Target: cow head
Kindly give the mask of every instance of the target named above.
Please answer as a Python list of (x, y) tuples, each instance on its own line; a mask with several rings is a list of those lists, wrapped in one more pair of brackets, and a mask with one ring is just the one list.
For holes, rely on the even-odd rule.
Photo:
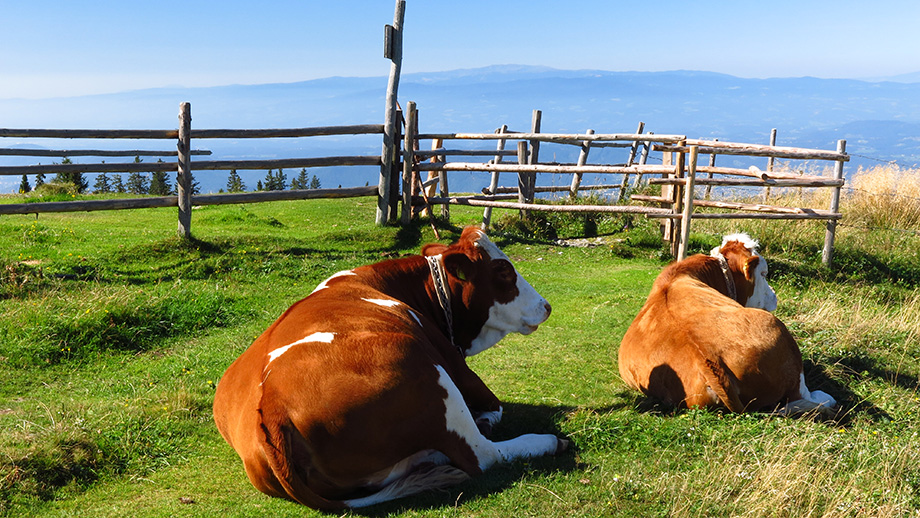
[(426, 256), (440, 255), (448, 280), (456, 344), (468, 356), (476, 354), (494, 345), (510, 332), (530, 334), (550, 316), (551, 306), (516, 270), (508, 258), (495, 244), (491, 242), (483, 231), (475, 227), (466, 227), (459, 242), (449, 247), (437, 244), (426, 245), (421, 252)]
[(724, 257), (734, 280), (736, 288), (738, 302), (744, 306), (772, 311), (777, 308), (777, 298), (775, 292), (769, 285), (766, 278), (768, 271), (767, 261), (757, 254), (758, 243), (746, 234), (733, 234), (724, 237), (721, 246), (713, 249), (710, 255), (714, 257)]

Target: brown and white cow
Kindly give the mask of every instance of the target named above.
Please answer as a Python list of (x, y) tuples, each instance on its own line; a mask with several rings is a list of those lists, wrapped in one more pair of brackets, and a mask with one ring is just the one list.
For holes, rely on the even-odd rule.
[(421, 255), (396, 259), (337, 273), (319, 285), (312, 294), (292, 306), (229, 367), (217, 387), (213, 412), (219, 431), (241, 457), (251, 483), (262, 492), (324, 510), (367, 506), (434, 488), (451, 486), (500, 462), (555, 453), (568, 445), (553, 435), (529, 434), (495, 443), (482, 434), (501, 419), (502, 407), (498, 399), (466, 364), (465, 357), (484, 351), (511, 332), (529, 334), (548, 318), (552, 307), (519, 275), (507, 257), (478, 228), (465, 228), (460, 241), (449, 247), (437, 243), (424, 246)]
[(744, 233), (723, 237), (722, 245), (714, 249), (710, 256), (699, 254), (669, 265), (659, 274), (644, 305), (622, 339), (619, 354), (619, 368), (622, 379), (630, 386), (669, 404), (688, 407), (723, 407), (733, 412), (778, 410), (784, 414), (797, 414), (817, 410), (828, 414), (837, 402), (829, 395), (820, 391), (809, 391), (805, 384), (801, 353), (796, 342), (782, 322), (769, 312), (776, 309), (777, 298), (766, 279), (768, 268), (765, 260), (757, 254), (757, 243)]

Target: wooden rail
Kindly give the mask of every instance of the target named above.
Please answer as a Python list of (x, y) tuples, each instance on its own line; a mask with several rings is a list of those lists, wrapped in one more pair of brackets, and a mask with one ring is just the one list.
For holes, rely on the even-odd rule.
[[(85, 200), (66, 202), (41, 202), (17, 204), (0, 204), (0, 214), (27, 214), (131, 209), (144, 208), (177, 207), (179, 196), (164, 196), (162, 197), (127, 198), (100, 200)], [(275, 201), (372, 196), (376, 194), (376, 187), (356, 187), (354, 188), (295, 190), (199, 195), (194, 196), (195, 205), (213, 205), (238, 204)]]
[[(448, 205), (452, 204), (484, 206), (483, 226), (488, 225), (492, 208), (518, 209), (524, 217), (530, 211), (639, 213), (670, 222), (664, 231), (676, 258), (685, 256), (692, 219), (710, 219), (821, 220), (827, 223), (824, 262), (829, 265), (832, 251), (833, 229), (842, 216), (839, 211), (839, 190), (844, 185), (842, 166), (849, 160), (843, 140), (835, 151), (776, 146), (774, 130), (770, 145), (723, 142), (716, 140), (689, 139), (681, 135), (661, 135), (645, 132), (641, 122), (636, 133), (599, 133), (589, 130), (583, 134), (542, 133), (539, 128), (540, 112), (535, 110), (533, 126), (529, 132), (508, 131), (506, 126), (494, 133), (433, 133), (413, 132), (405, 141), (404, 161), (412, 164), (412, 171), (404, 170), (404, 178), (423, 172), (440, 177), (445, 186), (448, 172), (486, 172), (492, 175), (490, 186), (483, 190), (484, 196), (451, 196), (444, 191), (437, 197), (428, 197), (424, 203)], [(835, 201), (828, 210), (694, 199), (694, 189), (698, 185), (705, 188), (708, 197), (712, 186), (733, 186), (770, 188), (833, 188)], [(568, 191), (573, 198), (582, 190), (581, 181), (584, 174), (622, 175), (621, 184), (594, 187), (619, 188), (619, 204), (613, 206), (534, 204), (533, 193)], [(773, 162), (775, 158), (834, 161), (836, 165), (834, 178), (774, 171)], [(579, 146), (581, 150), (576, 164), (543, 163), (538, 160), (540, 142)], [(627, 147), (631, 150), (626, 164), (587, 164), (590, 148), (603, 146)], [(662, 185), (662, 196), (632, 196), (634, 201), (655, 203), (660, 207), (638, 207), (625, 204), (630, 175), (635, 175), (637, 187), (645, 176), (650, 185)], [(746, 169), (715, 166), (715, 157), (719, 154), (769, 158), (766, 171), (753, 166)], [(533, 179), (538, 174), (572, 174), (571, 187), (535, 187)], [(452, 149), (443, 143), (452, 140), (498, 141), (498, 149)], [(497, 178), (499, 173), (512, 173), (518, 175), (518, 188), (498, 187)], [(662, 152), (662, 165), (647, 165), (646, 160), (650, 151)], [(475, 157), (492, 157), (488, 162), (448, 161), (450, 157)], [(707, 207), (732, 211), (724, 213), (694, 213), (694, 207)], [(418, 126), (414, 102), (408, 116), (407, 126)], [(431, 151), (420, 151), (419, 141), (431, 139), (434, 144)], [(507, 141), (517, 141), (517, 152), (503, 149)], [(502, 158), (516, 155), (518, 163), (503, 163)], [(505, 200), (514, 192), (518, 193), (518, 203)], [(698, 163), (700, 154), (708, 157), (708, 164)], [(424, 201), (413, 196), (410, 203), (416, 205)], [(642, 145), (640, 163), (634, 163)]]
[(382, 166), (382, 155), (258, 160), (191, 160), (192, 156), (211, 155), (209, 150), (191, 150), (191, 139), (295, 138), (345, 135), (384, 134), (384, 124), (373, 124), (274, 129), (191, 129), (191, 104), (183, 102), (180, 106), (179, 128), (175, 130), (25, 129), (0, 129), (0, 137), (76, 139), (176, 139), (177, 151), (127, 150), (60, 150), (0, 149), (0, 156), (93, 156), (97, 157), (148, 156), (176, 157), (176, 161), (143, 163), (108, 163), (62, 164), (0, 167), (0, 175), (31, 175), (57, 173), (143, 173), (177, 171), (176, 186), (177, 196), (7, 204), (0, 205), (0, 214), (26, 214), (44, 212), (66, 212), (164, 207), (178, 207), (178, 234), (183, 237), (190, 237), (191, 205), (204, 205), (338, 197), (371, 196), (377, 193), (377, 188), (329, 189), (261, 192), (214, 195), (197, 195), (192, 198), (191, 179), (193, 171), (222, 170), (245, 170), (347, 166)]

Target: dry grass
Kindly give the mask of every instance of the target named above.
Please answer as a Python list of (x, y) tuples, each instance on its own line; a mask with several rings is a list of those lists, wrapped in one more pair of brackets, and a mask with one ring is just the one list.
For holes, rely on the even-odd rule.
[[(672, 516), (702, 517), (711, 516), (761, 517), (888, 517), (917, 516), (913, 486), (918, 456), (916, 438), (906, 440), (896, 437), (882, 437), (871, 429), (847, 430), (842, 428), (834, 434), (819, 433), (807, 434), (784, 424), (779, 429), (752, 439), (743, 447), (728, 451), (714, 444), (710, 453), (714, 461), (678, 480), (670, 477), (656, 481), (659, 491), (673, 498)], [(878, 449), (880, 442), (887, 443)]]
[(859, 223), (872, 228), (920, 229), (920, 170), (903, 168), (896, 165), (882, 165), (867, 169), (860, 169), (850, 180), (849, 189), (842, 205), (846, 210), (846, 215), (854, 224)]

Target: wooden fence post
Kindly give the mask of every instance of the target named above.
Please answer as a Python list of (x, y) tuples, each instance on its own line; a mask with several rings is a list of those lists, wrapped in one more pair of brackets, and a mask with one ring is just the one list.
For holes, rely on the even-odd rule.
[[(493, 163), (501, 163), (503, 160), (503, 155), (500, 153), (505, 150), (506, 140), (504, 139), (499, 139), (496, 146), (497, 153), (493, 159)], [(493, 171), (491, 175), (489, 190), (490, 195), (495, 195), (499, 182), (499, 171)], [(481, 226), (482, 230), (488, 230), (491, 220), (492, 207), (485, 207), (483, 213), (483, 220)], [(507, 132), (507, 125), (503, 124), (497, 131), (498, 134), (503, 134)]]
[(676, 257), (678, 261), (683, 260), (686, 256), (692, 217), (695, 181), (695, 177), (699, 150), (697, 146), (690, 146), (690, 160), (684, 189), (683, 206), (681, 224), (681, 229)]
[[(618, 197), (618, 202), (622, 202), (625, 197), (628, 185), (629, 173), (624, 173), (620, 188), (620, 191)], [(633, 165), (638, 147), (638, 141), (634, 141), (630, 148), (630, 150), (626, 164), (627, 167)], [(642, 134), (645, 123), (640, 121), (637, 129), (636, 134)]]
[[(716, 161), (716, 153), (710, 153), (709, 162), (709, 167), (715, 167)], [(712, 185), (707, 183), (705, 191), (705, 199), (709, 200), (711, 196)], [(708, 179), (712, 179), (714, 177), (714, 173), (710, 172), (708, 175)], [(718, 139), (714, 139), (715, 142), (718, 142)]]
[[(826, 222), (826, 226), (825, 241), (822, 253), (822, 263), (828, 268), (832, 266), (833, 258), (833, 248), (837, 223), (837, 220), (832, 219)], [(839, 209), (841, 187), (838, 186), (833, 189), (830, 207), (830, 212), (837, 213)], [(834, 179), (839, 180), (843, 178), (844, 161), (839, 159), (836, 163), (834, 173)], [(846, 140), (838, 140), (837, 153), (844, 154), (846, 151)]]
[(180, 238), (187, 239), (191, 237), (190, 227), (192, 204), (191, 198), (192, 194), (190, 153), (191, 113), (190, 102), (182, 102), (180, 106), (178, 139), (177, 143), (178, 163), (177, 179), (176, 183), (178, 202), (178, 234)]
[[(591, 145), (590, 141), (587, 140), (582, 142), (581, 149), (576, 166), (583, 166), (586, 164)], [(578, 196), (578, 192), (582, 178), (582, 173), (576, 172), (573, 176), (570, 191), (570, 195), (573, 199)], [(596, 132), (592, 129), (588, 129), (585, 133), (590, 136)]]
[(408, 225), (410, 222), (412, 207), (412, 195), (414, 159), (414, 154), (417, 125), (417, 111), (415, 101), (410, 101), (407, 106), (407, 115), (405, 133), (403, 145), (402, 196), (402, 207), (401, 220), (403, 225)]
[(405, 12), (405, 0), (396, 0), (393, 26), (386, 26), (385, 35), (385, 47), (384, 54), (391, 62), (388, 85), (386, 96), (380, 176), (378, 184), (378, 200), (376, 214), (376, 222), (378, 226), (387, 224), (389, 215), (391, 178), (396, 156), (397, 98), (402, 56), (402, 29)]
[[(678, 232), (677, 223), (674, 219), (668, 218), (667, 236), (670, 243), (670, 247), (672, 256), (677, 257), (680, 236)], [(685, 186), (679, 183), (672, 186), (671, 197), (671, 208), (673, 213), (678, 213), (682, 212), (683, 193), (685, 192)], [(686, 178), (686, 157), (683, 151), (675, 152), (675, 168), (674, 177), (680, 179)], [(679, 142), (679, 147), (686, 147), (686, 141)]]
[[(527, 188), (525, 193), (526, 203), (533, 203), (535, 196), (535, 188), (537, 173), (535, 172), (525, 173), (526, 185)], [(530, 150), (528, 158), (528, 164), (535, 165), (539, 163), (539, 159), (540, 141), (536, 140), (530, 142)], [(542, 110), (533, 110), (531, 132), (536, 134), (541, 132)]]
[[(643, 150), (640, 156), (639, 164), (644, 165), (647, 163), (648, 157), (651, 150), (652, 144), (650, 140), (644, 141)], [(642, 186), (643, 175), (641, 172), (636, 175), (636, 178), (633, 185), (634, 189), (638, 189)], [(648, 135), (654, 135), (654, 132), (649, 132)]]
[[(527, 180), (526, 173), (520, 172), (518, 174), (518, 203), (529, 203), (526, 198)], [(528, 141), (517, 141), (517, 147), (518, 165), (525, 165), (528, 161)], [(521, 208), (520, 212), (521, 218), (526, 218), (528, 216), (529, 212)]]
[[(775, 158), (771, 156), (772, 157), (768, 157), (767, 166), (767, 172), (772, 174), (774, 167)], [(772, 147), (776, 145), (777, 129), (773, 128), (771, 131), (770, 142), (770, 146)], [(771, 189), (768, 185), (765, 190), (763, 199), (765, 204), (766, 203), (771, 193)]]

